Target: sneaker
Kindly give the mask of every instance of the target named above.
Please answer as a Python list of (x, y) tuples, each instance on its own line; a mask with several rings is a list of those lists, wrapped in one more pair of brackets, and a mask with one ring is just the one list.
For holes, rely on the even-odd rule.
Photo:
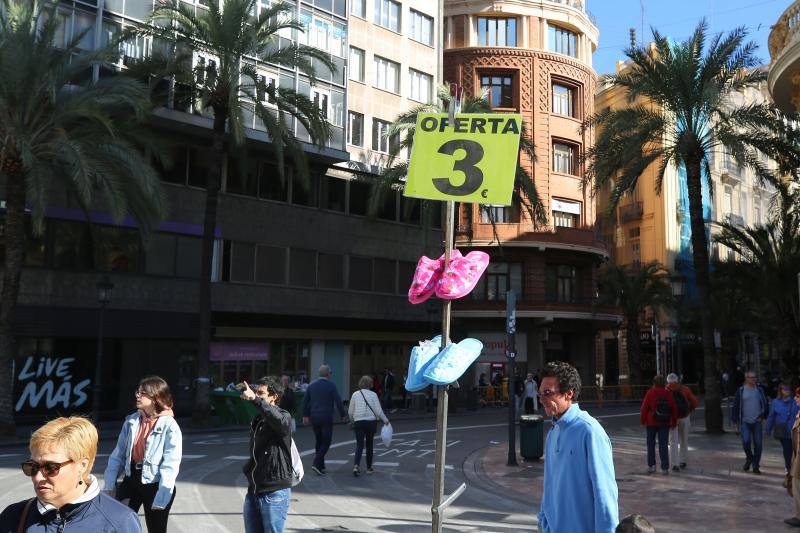
[(754, 466), (752, 470), (753, 474), (761, 474), (761, 472), (759, 468)]
[(749, 459), (747, 459), (743, 467), (744, 472), (745, 471), (749, 471), (751, 466), (751, 460)]
[(684, 469), (688, 466), (687, 465), (686, 463), (680, 463), (680, 469)]
[(676, 465), (677, 466), (673, 466), (672, 469), (675, 473), (676, 472), (680, 471), (680, 467)]
[(661, 475), (669, 475), (669, 469), (662, 469), (661, 473), (663, 474)]
[(800, 519), (795, 517), (790, 518), (786, 519), (783, 522), (793, 527), (800, 527)]
[(648, 474), (654, 474), (656, 471), (656, 467), (654, 466), (649, 466), (648, 469)]
[(368, 474), (374, 474), (374, 472), (373, 468), (369, 467), (369, 469), (368, 467), (366, 471), (367, 473)]
[(358, 465), (354, 465), (353, 470), (353, 476), (357, 477), (360, 473), (360, 469)]
[(317, 467), (312, 465), (311, 470), (316, 474), (320, 476), (325, 475), (325, 472)]

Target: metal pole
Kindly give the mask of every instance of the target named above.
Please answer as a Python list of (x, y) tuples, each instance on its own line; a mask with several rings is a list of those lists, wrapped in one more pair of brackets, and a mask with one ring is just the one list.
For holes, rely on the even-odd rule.
[(660, 333), (658, 323), (654, 317), (653, 329), (653, 333), (655, 338), (656, 372), (657, 375), (661, 375), (660, 366), (661, 359), (660, 354)]
[(104, 318), (106, 302), (102, 300), (99, 312), (98, 327), (97, 350), (96, 357), (92, 407), (92, 417), (95, 425), (99, 425), (100, 397), (101, 392), (103, 348), (104, 332)]
[[(437, 397), (437, 425), (435, 449), (435, 470), (433, 500), (431, 511), (432, 515), (432, 533), (441, 533), (442, 529), (443, 513), (442, 502), (444, 498), (444, 484), (448, 403), (448, 386), (439, 386)], [(445, 264), (448, 263), (452, 251), (454, 228), (454, 201), (447, 201), (444, 225), (445, 249)], [(451, 305), (451, 300), (443, 300), (442, 325), (442, 350), (449, 344)]]
[(508, 449), (507, 466), (517, 466), (515, 428), (517, 403), (515, 383), (516, 385), (515, 359), (516, 355), (515, 340), (516, 325), (515, 310), (515, 293), (512, 291), (507, 291), (506, 295), (507, 311), (507, 323), (508, 345), (507, 349), (509, 405), (508, 430)]

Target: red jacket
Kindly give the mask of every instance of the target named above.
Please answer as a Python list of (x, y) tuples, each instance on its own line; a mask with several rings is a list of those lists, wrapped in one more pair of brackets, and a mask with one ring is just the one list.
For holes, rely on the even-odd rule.
[[(659, 387), (653, 386), (647, 393), (642, 403), (640, 417), (640, 424), (648, 426), (652, 426), (663, 427), (668, 425), (671, 428), (677, 425), (678, 412), (672, 393), (663, 386)], [(671, 411), (671, 417), (669, 422), (664, 422), (656, 420), (654, 416), (658, 400), (666, 400)]]

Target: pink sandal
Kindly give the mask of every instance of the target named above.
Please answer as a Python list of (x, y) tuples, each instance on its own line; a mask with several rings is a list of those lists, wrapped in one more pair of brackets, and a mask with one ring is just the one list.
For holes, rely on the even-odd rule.
[(465, 296), (471, 292), (488, 266), (490, 258), (485, 252), (473, 251), (462, 257), (458, 250), (454, 249), (449, 262), (435, 287), (435, 294), (442, 299), (456, 299)]
[(436, 260), (428, 258), (427, 256), (422, 256), (418, 262), (408, 294), (408, 300), (413, 304), (418, 304), (424, 302), (434, 294), (437, 283), (442, 275), (444, 263), (443, 256)]

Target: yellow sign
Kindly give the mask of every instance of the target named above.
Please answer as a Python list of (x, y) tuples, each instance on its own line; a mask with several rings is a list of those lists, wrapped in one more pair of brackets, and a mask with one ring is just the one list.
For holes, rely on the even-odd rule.
[(511, 205), (512, 194), (517, 163), (522, 120), (520, 114), (457, 114), (451, 126), (447, 114), (418, 114), (410, 163), (404, 195), (418, 198), (500, 205)]

